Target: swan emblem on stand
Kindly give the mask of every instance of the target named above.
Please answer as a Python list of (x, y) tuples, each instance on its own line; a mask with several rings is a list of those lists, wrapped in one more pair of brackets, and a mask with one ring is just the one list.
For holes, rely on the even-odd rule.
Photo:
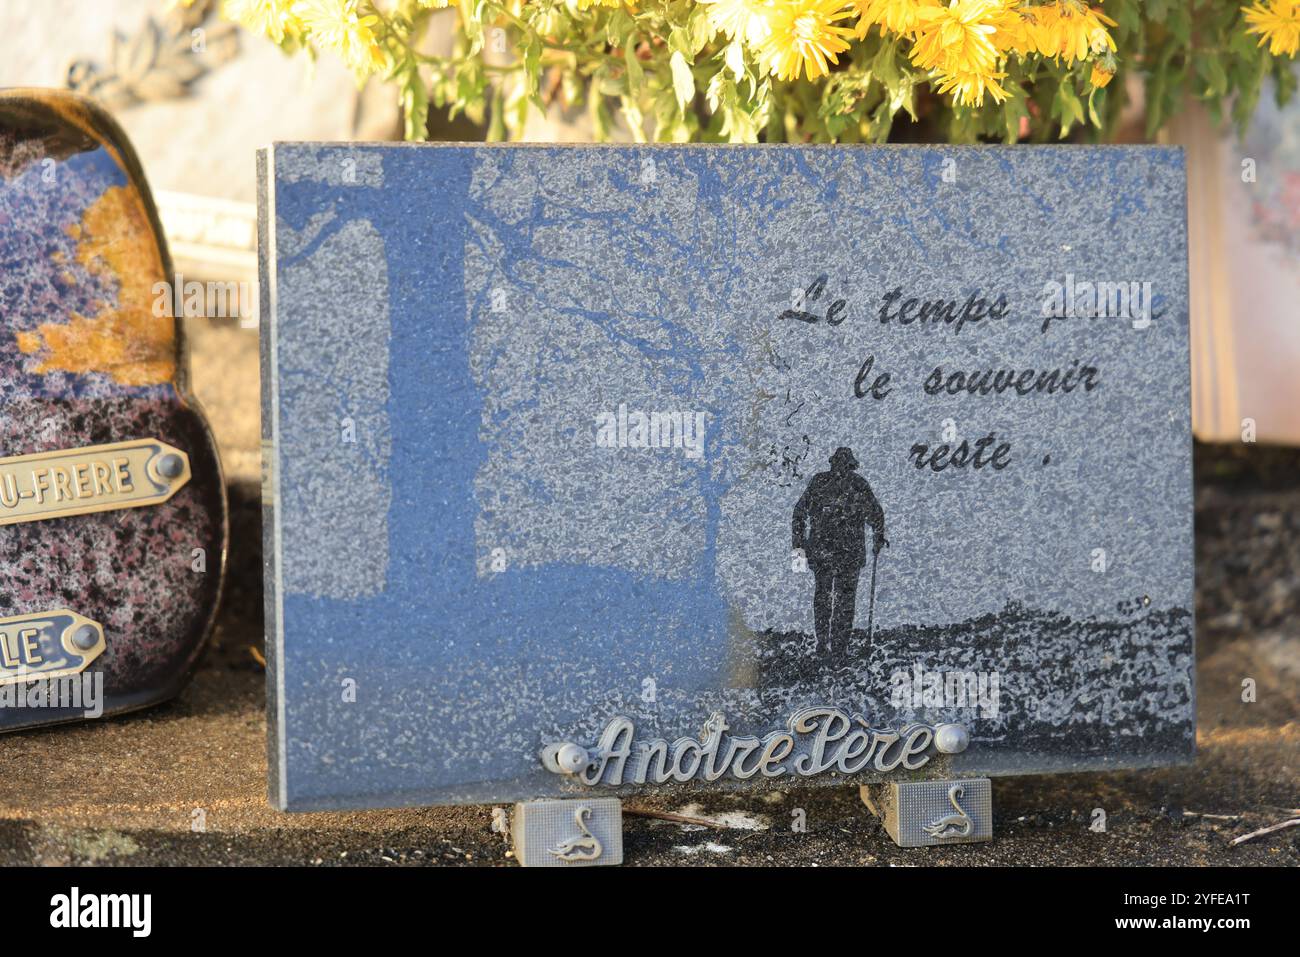
[(561, 842), (546, 851), (552, 856), (567, 863), (581, 861), (590, 861), (598, 859), (603, 854), (603, 847), (600, 841), (592, 834), (587, 825), (592, 812), (589, 806), (581, 805), (574, 810), (574, 822), (581, 835)]
[(948, 799), (956, 813), (944, 816), (928, 824), (923, 825), (923, 829), (934, 838), (940, 839), (969, 836), (973, 829), (973, 821), (958, 802), (964, 795), (964, 785), (954, 784), (948, 791)]

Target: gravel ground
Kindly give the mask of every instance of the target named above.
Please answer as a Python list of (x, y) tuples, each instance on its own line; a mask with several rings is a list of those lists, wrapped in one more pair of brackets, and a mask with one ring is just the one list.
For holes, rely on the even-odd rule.
[[(1077, 864), (1153, 865), (1159, 864), (1300, 865), (1300, 826), (1232, 847), (1231, 838), (1300, 813), (1300, 628), (1300, 452), (1245, 447), (1197, 449), (1198, 671), (1199, 755), (1195, 766), (1149, 771), (1026, 777), (994, 780), (994, 840), (988, 844), (909, 850), (896, 848), (850, 787), (795, 790), (758, 797), (717, 795), (683, 801), (639, 800), (625, 803), (625, 852), (628, 865)], [(231, 581), (221, 623), (193, 683), (171, 704), (117, 720), (0, 737), (0, 764), (11, 770), (0, 778), (0, 864), (105, 864), (510, 865), (513, 859), (488, 807), (431, 808), (349, 813), (281, 814), (265, 800), (264, 676), (253, 651), (261, 645), (257, 499), (251, 487), (236, 485)], [(718, 826), (684, 825), (645, 815), (668, 812), (710, 819)], [(1241, 701), (1245, 677), (1256, 681), (1256, 701)], [(1105, 832), (1090, 829), (1097, 807), (1106, 812)], [(793, 830), (797, 808), (804, 811), (806, 830)]]

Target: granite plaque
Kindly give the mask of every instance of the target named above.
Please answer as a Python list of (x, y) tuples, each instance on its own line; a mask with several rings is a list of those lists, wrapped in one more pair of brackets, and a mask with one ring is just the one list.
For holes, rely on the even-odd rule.
[(265, 518), (273, 802), (288, 809), (615, 796), (666, 789), (848, 784), (1170, 764), (1190, 759), (1194, 746), (1193, 558), (1184, 165), (1180, 149), (1111, 147), (529, 147), (279, 144), (261, 152)]

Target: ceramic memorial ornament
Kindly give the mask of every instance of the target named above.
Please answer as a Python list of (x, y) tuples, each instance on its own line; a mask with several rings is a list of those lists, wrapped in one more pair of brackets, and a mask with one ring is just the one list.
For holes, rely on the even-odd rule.
[(897, 841), (915, 845), (988, 839), (991, 828), (989, 775), (1164, 765), (1190, 760), (1194, 746), (1191, 460), (1183, 159), (1179, 149), (1042, 147), (516, 147), (277, 144), (261, 153), (265, 489), (272, 801), (286, 810), (516, 800), (516, 843), (526, 863), (606, 862), (615, 818), (600, 801), (665, 790), (861, 785)]
[(226, 503), (216, 449), (204, 418), (187, 391), (178, 323), (165, 308), (171, 268), (148, 188), (130, 144), (110, 117), (86, 98), (58, 91), (0, 91), (0, 395), (0, 731), (128, 711), (166, 700), (184, 684), (213, 622), (222, 580), (226, 542)]

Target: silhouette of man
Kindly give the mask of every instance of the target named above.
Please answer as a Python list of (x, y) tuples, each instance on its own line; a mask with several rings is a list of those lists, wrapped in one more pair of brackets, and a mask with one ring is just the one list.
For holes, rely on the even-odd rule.
[(859, 464), (849, 447), (839, 447), (829, 460), (832, 469), (814, 475), (794, 509), (792, 526), (793, 548), (802, 550), (814, 576), (814, 625), (818, 653), (847, 654), (855, 616), (856, 593), (861, 571), (866, 561), (865, 526), (872, 526), (874, 555), (886, 544), (883, 510), (866, 480), (855, 472)]

